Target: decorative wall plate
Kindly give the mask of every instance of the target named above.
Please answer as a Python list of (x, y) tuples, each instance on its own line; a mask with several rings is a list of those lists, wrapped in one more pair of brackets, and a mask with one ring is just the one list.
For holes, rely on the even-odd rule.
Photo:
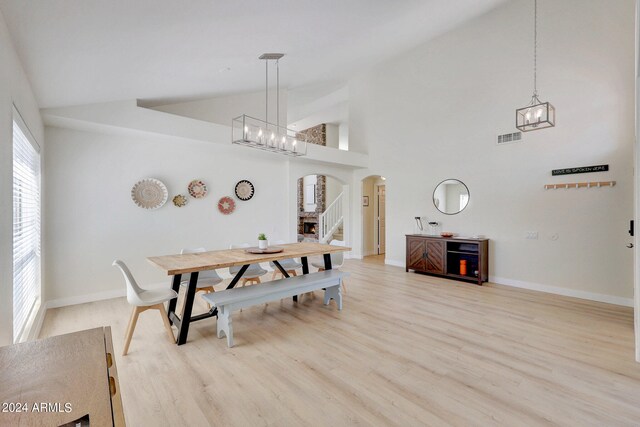
[(208, 192), (207, 186), (203, 181), (199, 180), (194, 180), (189, 183), (188, 187), (188, 191), (190, 195), (194, 198), (201, 198), (205, 197)]
[(225, 196), (220, 199), (218, 203), (218, 208), (221, 213), (227, 215), (232, 213), (235, 209), (235, 203), (233, 199), (231, 197)]
[(236, 184), (235, 189), (235, 193), (238, 199), (245, 201), (249, 200), (253, 197), (254, 193), (254, 186), (250, 181), (246, 180), (241, 180)]
[(188, 200), (187, 197), (181, 194), (174, 196), (172, 200), (173, 204), (177, 207), (183, 207), (187, 204)]
[(165, 204), (168, 198), (168, 191), (163, 182), (153, 178), (147, 178), (137, 182), (133, 187), (131, 191), (131, 197), (135, 204), (142, 208), (151, 210), (159, 208)]

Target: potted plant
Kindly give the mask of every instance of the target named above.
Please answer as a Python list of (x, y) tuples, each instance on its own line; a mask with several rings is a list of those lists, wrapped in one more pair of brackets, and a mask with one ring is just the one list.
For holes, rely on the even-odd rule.
[(258, 236), (258, 248), (261, 249), (267, 249), (268, 245), (268, 241), (266, 236), (264, 233), (260, 233)]

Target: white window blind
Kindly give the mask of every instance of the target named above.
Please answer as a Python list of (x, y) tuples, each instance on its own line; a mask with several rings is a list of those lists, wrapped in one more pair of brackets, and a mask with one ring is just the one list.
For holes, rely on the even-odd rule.
[(41, 276), (41, 249), (40, 245), (41, 237), (40, 214), (40, 155), (27, 137), (28, 131), (20, 120), (14, 120), (13, 125), (13, 332), (14, 342), (20, 341), (32, 314), (40, 302)]

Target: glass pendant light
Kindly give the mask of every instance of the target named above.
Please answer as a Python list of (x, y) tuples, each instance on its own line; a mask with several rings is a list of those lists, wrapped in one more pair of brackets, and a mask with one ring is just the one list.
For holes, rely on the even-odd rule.
[[(285, 55), (281, 53), (265, 53), (258, 58), (265, 61), (265, 120), (259, 119), (245, 115), (237, 117), (232, 120), (232, 143), (258, 149), (296, 157), (306, 155), (306, 136), (280, 125), (279, 106), (279, 60)], [(274, 61), (276, 68), (276, 123), (268, 122), (269, 102), (269, 61)]]
[(533, 71), (534, 79), (534, 88), (532, 97), (530, 103), (525, 107), (516, 110), (516, 126), (520, 131), (525, 132), (542, 129), (555, 126), (555, 108), (548, 102), (543, 102), (539, 100), (537, 89), (537, 0), (534, 0), (534, 67)]

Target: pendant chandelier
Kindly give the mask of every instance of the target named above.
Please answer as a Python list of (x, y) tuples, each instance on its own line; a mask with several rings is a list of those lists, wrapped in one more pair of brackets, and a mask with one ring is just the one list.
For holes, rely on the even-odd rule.
[(548, 102), (543, 102), (539, 100), (537, 89), (537, 0), (534, 0), (534, 44), (533, 93), (530, 103), (525, 107), (516, 110), (516, 126), (520, 131), (525, 132), (542, 129), (555, 126), (555, 108)]
[[(271, 152), (292, 156), (306, 156), (306, 141), (302, 135), (298, 135), (295, 131), (280, 125), (279, 108), (279, 60), (285, 55), (281, 53), (265, 53), (258, 58), (265, 61), (265, 91), (266, 95), (265, 110), (265, 120), (258, 119), (247, 115), (242, 115), (232, 120), (232, 143)], [(269, 122), (269, 61), (274, 61), (276, 69), (276, 124)]]

